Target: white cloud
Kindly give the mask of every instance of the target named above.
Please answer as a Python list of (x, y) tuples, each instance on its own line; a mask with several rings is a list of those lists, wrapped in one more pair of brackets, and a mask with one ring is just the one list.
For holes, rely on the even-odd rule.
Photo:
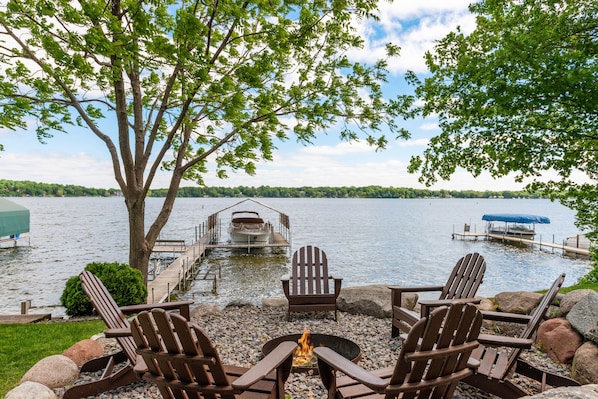
[(336, 145), (332, 146), (312, 146), (304, 147), (299, 150), (300, 153), (322, 155), (340, 155), (362, 153), (371, 153), (375, 152), (375, 148), (369, 145), (363, 140), (358, 142), (342, 142)]
[(390, 42), (399, 45), (401, 49), (400, 57), (393, 60), (389, 67), (390, 71), (394, 73), (400, 73), (411, 70), (417, 73), (423, 73), (427, 71), (424, 60), (424, 52), (433, 50), (435, 43), (459, 25), (464, 33), (471, 32), (475, 27), (475, 18), (469, 13), (468, 8), (470, 1), (459, 0), (455, 1), (421, 0), (417, 2), (380, 2), (379, 22), (371, 21), (355, 20), (356, 28), (366, 41), (366, 49), (359, 51), (353, 51), (351, 55), (352, 59), (364, 62), (372, 62), (385, 56), (385, 45)]
[(429, 141), (427, 138), (421, 138), (419, 139), (403, 141), (397, 141), (397, 145), (400, 147), (417, 147), (421, 146), (423, 147), (428, 145)]
[(422, 124), (420, 127), (421, 130), (427, 131), (436, 130), (440, 130), (440, 128), (438, 124), (434, 123), (425, 123), (427, 124)]

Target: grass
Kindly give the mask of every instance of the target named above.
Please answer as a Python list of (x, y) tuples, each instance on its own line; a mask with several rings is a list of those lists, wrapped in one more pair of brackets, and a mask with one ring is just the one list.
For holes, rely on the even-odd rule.
[(105, 329), (104, 323), (98, 319), (91, 321), (69, 322), (45, 322), (30, 324), (10, 324), (0, 325), (0, 376), (0, 397), (4, 397), (6, 393), (18, 385), (21, 378), (34, 364), (45, 357), (62, 353), (75, 343), (101, 332)]

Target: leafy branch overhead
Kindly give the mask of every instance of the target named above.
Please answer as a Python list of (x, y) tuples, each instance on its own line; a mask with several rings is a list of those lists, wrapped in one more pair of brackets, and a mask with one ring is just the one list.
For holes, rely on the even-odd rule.
[[(368, 65), (349, 62), (347, 51), (363, 45), (362, 39), (349, 28), (356, 12), (362, 18), (372, 18), (376, 2), (245, 2), (221, 1), (180, 4), (171, 2), (99, 1), (75, 3), (66, 1), (12, 0), (0, 16), (4, 43), (1, 60), (5, 71), (2, 81), (2, 126), (24, 128), (25, 117), (38, 119), (37, 132), (41, 141), (49, 139), (54, 131), (67, 131), (69, 123), (87, 126), (107, 145), (113, 158), (133, 162), (139, 169), (150, 163), (151, 177), (161, 165), (173, 170), (179, 168), (199, 182), (204, 171), (206, 158), (215, 151), (222, 176), (226, 167), (254, 172), (254, 161), (261, 158), (272, 159), (273, 138), (288, 139), (291, 130), (300, 142), (308, 143), (321, 132), (342, 123), (341, 138), (349, 140), (363, 138), (375, 146), (383, 147), (388, 139), (370, 135), (386, 126), (401, 137), (407, 134), (396, 125), (395, 120), (403, 110), (399, 102), (384, 100), (380, 86), (385, 82), (387, 59)], [(115, 125), (103, 122), (111, 115), (117, 118), (119, 139), (114, 138)], [(116, 177), (122, 187), (127, 184), (127, 177), (117, 171)], [(388, 45), (389, 57), (399, 54), (396, 46)]]
[(439, 178), (446, 179), (460, 167), (477, 176), (484, 170), (497, 178), (514, 172), (517, 180), (529, 182), (531, 190), (542, 190), (575, 209), (580, 227), (598, 232), (598, 192), (596, 188), (598, 173), (598, 34), (598, 3), (593, 0), (521, 0), (485, 0), (471, 4), (470, 11), (476, 15), (477, 28), (468, 35), (458, 30), (444, 37), (426, 57), (430, 75), (421, 81), (414, 74), (409, 77), (424, 105), (419, 110), (425, 116), (437, 116), (442, 133), (432, 139), (424, 154), (413, 158), (410, 165), (411, 172), (421, 172), (421, 181), (431, 185)]
[[(277, 140), (295, 139), (307, 145), (329, 130), (338, 131), (340, 140), (363, 140), (377, 148), (383, 148), (390, 138), (407, 138), (409, 134), (397, 124), (397, 118), (407, 114), (412, 101), (409, 97), (385, 98), (381, 89), (386, 81), (388, 62), (399, 54), (396, 44), (387, 44), (385, 58), (368, 64), (352, 62), (349, 53), (364, 47), (363, 40), (353, 28), (357, 19), (375, 19), (377, 1), (332, 0), (326, 1), (291, 0), (282, 2), (214, 0), (209, 1), (135, 0), (96, 0), (77, 2), (65, 0), (8, 0), (0, 13), (0, 126), (16, 129), (27, 129), (33, 119), (39, 140), (44, 142), (57, 132), (68, 132), (70, 125), (85, 127), (104, 143), (111, 156), (115, 178), (126, 200), (132, 234), (130, 265), (142, 267), (154, 242), (170, 213), (180, 182), (185, 179), (203, 183), (202, 177), (208, 170), (208, 159), (216, 161), (215, 173), (224, 178), (229, 170), (242, 170), (253, 175), (258, 159), (272, 160)], [(168, 170), (171, 177), (169, 191), (161, 211), (144, 237), (143, 203), (158, 171)]]

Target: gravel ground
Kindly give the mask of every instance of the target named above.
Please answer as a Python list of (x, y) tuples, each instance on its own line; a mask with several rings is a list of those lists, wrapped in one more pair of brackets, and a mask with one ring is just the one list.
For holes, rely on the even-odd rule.
[[(192, 312), (192, 320), (200, 325), (207, 332), (218, 349), (223, 362), (236, 365), (250, 367), (260, 359), (262, 346), (269, 340), (287, 334), (302, 333), (307, 326), (312, 333), (336, 335), (352, 340), (360, 346), (362, 355), (359, 365), (369, 370), (392, 366), (400, 349), (400, 339), (390, 337), (390, 320), (339, 312), (339, 320), (335, 323), (331, 313), (311, 314), (294, 313), (291, 321), (287, 321), (286, 308), (266, 308), (247, 305), (245, 306), (229, 306), (224, 309), (208, 306), (195, 308)], [(287, 399), (325, 399), (326, 395), (318, 375), (308, 372), (293, 372), (287, 381), (286, 386)], [(95, 396), (97, 398), (108, 399), (162, 398), (159, 392), (152, 384), (141, 382)], [(527, 359), (537, 364), (565, 375), (569, 375), (567, 368), (554, 364), (550, 359), (538, 352), (532, 350), (525, 353)], [(491, 399), (497, 398), (464, 384), (460, 384), (455, 395), (455, 399), (468, 399), (472, 398)], [(523, 378), (515, 377), (518, 383), (528, 389), (531, 394), (537, 393), (539, 386), (536, 382)], [(98, 378), (98, 374), (83, 373), (79, 382)], [(64, 390), (59, 389), (55, 391), (60, 399)]]

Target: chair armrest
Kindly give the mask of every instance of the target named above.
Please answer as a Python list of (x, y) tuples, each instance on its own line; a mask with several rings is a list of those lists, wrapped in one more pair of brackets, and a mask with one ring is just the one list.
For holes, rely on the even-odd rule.
[(413, 292), (421, 292), (438, 291), (442, 291), (444, 288), (444, 286), (431, 286), (409, 287), (405, 287), (401, 286), (391, 285), (392, 286), (388, 286), (388, 288), (394, 291)]
[(125, 314), (132, 314), (139, 313), (142, 311), (147, 311), (158, 308), (166, 310), (179, 310), (181, 315), (188, 320), (190, 317), (189, 306), (195, 302), (192, 300), (185, 300), (187, 301), (167, 302), (152, 304), (144, 304), (132, 305), (120, 307), (120, 310)]
[(135, 364), (133, 368), (133, 370), (138, 377), (141, 378), (144, 373), (148, 371), (148, 368), (146, 364), (141, 355), (137, 355)]
[(237, 379), (231, 384), (234, 389), (240, 391), (245, 390), (258, 381), (264, 378), (268, 374), (282, 365), (285, 361), (289, 361), (289, 371), (292, 364), (292, 356), (296, 349), (297, 345), (295, 342), (289, 341), (285, 341), (280, 344), (271, 352), (253, 367)]
[(527, 339), (515, 337), (511, 337), (498, 335), (486, 334), (479, 334), (478, 341), (482, 344), (488, 346), (504, 346), (514, 348), (528, 349), (531, 348), (534, 342), (532, 339)]
[(490, 311), (481, 311), (483, 316), (484, 320), (488, 320), (508, 322), (526, 324), (531, 320), (532, 316), (513, 313), (502, 312)]
[(481, 302), (481, 298), (461, 298), (457, 299), (433, 300), (420, 300), (418, 301), (421, 307), (420, 313), (423, 318), (429, 316), (430, 309), (442, 306), (448, 306), (453, 303), (467, 303), (478, 304)]
[(457, 299), (435, 300), (423, 300), (417, 301), (422, 305), (430, 307), (448, 306), (453, 303), (467, 303), (478, 304), (481, 302), (481, 298), (461, 298)]
[(112, 329), (108, 329), (104, 330), (104, 334), (106, 338), (130, 337), (132, 336), (130, 328), (110, 328)]
[(322, 362), (326, 364), (333, 369), (340, 371), (370, 388), (378, 393), (383, 393), (388, 385), (387, 381), (368, 372), (361, 367), (337, 353), (331, 349), (326, 347), (318, 347), (314, 349), (314, 353), (317, 357), (319, 363)]

